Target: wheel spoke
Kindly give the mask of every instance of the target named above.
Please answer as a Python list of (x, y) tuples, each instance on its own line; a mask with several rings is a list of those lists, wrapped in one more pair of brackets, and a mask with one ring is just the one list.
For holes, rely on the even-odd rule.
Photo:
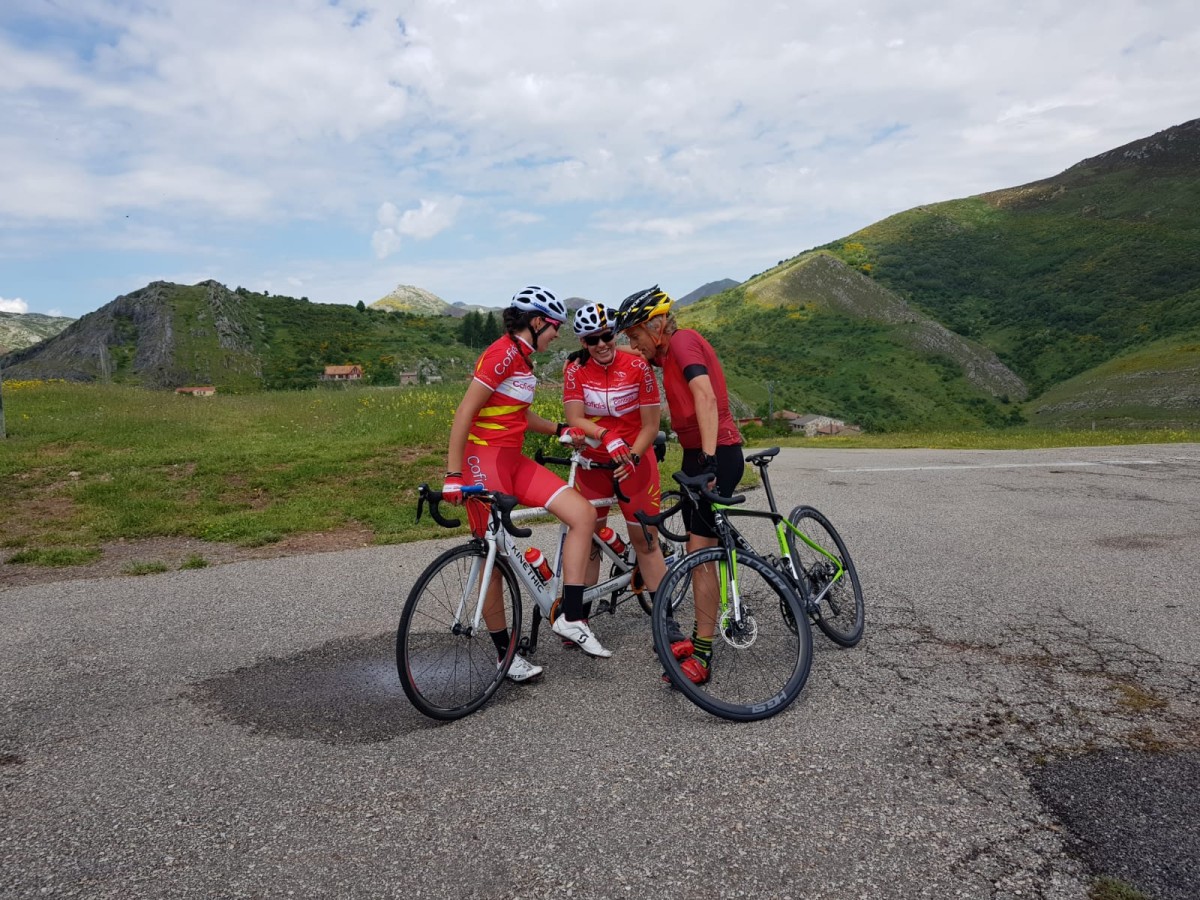
[[(473, 631), (482, 566), (477, 564), (485, 554), (484, 548), (473, 544), (449, 550), (432, 563), (414, 585), (404, 609), (397, 635), (397, 670), (406, 693), (417, 708), (433, 718), (454, 719), (478, 709), (499, 686), (520, 634), (520, 592), (511, 573), (499, 564), (493, 577), (498, 586), (499, 600), (490, 611), (493, 621), (500, 621), (509, 634), (509, 652), (502, 666), (498, 664), (496, 646), (491, 637), (487, 621), (481, 618), (479, 628)], [(464, 607), (462, 600), (465, 590), (468, 599)], [(455, 621), (461, 608), (461, 621)]]
[(815, 622), (830, 639), (843, 646), (853, 646), (861, 639), (864, 625), (864, 610), (862, 594), (856, 570), (842, 539), (823, 514), (810, 507), (800, 506), (791, 512), (788, 521), (818, 549), (813, 547), (790, 530), (787, 535), (789, 550), (800, 571), (809, 602), (818, 604), (813, 612)]

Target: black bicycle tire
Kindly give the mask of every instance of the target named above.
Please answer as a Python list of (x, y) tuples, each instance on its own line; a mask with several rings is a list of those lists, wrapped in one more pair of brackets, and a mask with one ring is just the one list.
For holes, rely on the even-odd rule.
[[(801, 505), (794, 508), (789, 514), (789, 522), (796, 527), (802, 518), (812, 519), (825, 531), (833, 541), (853, 591), (855, 614), (853, 627), (848, 630), (838, 628), (835, 620), (821, 614), (819, 607), (812, 618), (823, 633), (832, 641), (842, 647), (851, 648), (860, 643), (865, 627), (865, 608), (861, 585), (856, 568), (843, 539), (826, 516), (812, 506)], [(789, 528), (787, 535), (789, 550), (796, 565), (801, 567), (803, 554), (797, 550), (795, 534)], [(806, 602), (812, 599), (812, 593), (807, 583), (803, 586)]]
[(768, 561), (752, 553), (739, 550), (737, 557), (739, 570), (752, 569), (774, 590), (776, 603), (790, 611), (794, 621), (787, 624), (798, 642), (797, 658), (791, 673), (779, 690), (751, 703), (732, 703), (710, 695), (703, 685), (695, 685), (682, 673), (672, 651), (667, 632), (668, 608), (680, 582), (692, 579), (692, 572), (697, 566), (719, 561), (727, 556), (727, 551), (720, 546), (699, 550), (686, 556), (669, 569), (656, 596), (652, 625), (654, 644), (661, 664), (673, 686), (693, 703), (712, 715), (729, 720), (745, 722), (761, 720), (779, 714), (789, 707), (802, 692), (811, 668), (812, 648), (811, 628), (795, 591)]
[[(429, 586), (438, 575), (459, 557), (486, 557), (487, 548), (479, 543), (474, 542), (449, 549), (437, 557), (422, 573), (414, 584), (406, 601), (397, 630), (396, 649), (396, 662), (399, 679), (407, 697), (418, 710), (430, 718), (446, 721), (459, 719), (476, 711), (488, 701), (502, 683), (516, 653), (520, 639), (521, 619), (521, 593), (517, 580), (503, 559), (497, 558), (495, 566), (503, 579), (511, 600), (514, 631), (510, 636), (508, 651), (504, 660), (497, 666), (494, 679), (483, 682), (480, 690), (463, 703), (450, 706), (439, 705), (428, 698), (414, 678), (410, 646), (413, 619), (418, 610), (420, 601)], [(489, 647), (495, 654), (490, 635), (484, 632), (482, 636), (475, 635), (467, 640), (483, 639), (489, 642), (484, 651)]]

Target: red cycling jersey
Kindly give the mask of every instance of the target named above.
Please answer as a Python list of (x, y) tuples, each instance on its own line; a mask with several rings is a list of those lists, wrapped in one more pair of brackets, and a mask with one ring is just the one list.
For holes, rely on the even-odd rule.
[(473, 378), (494, 392), (472, 421), (468, 436), (469, 444), (503, 448), (521, 448), (527, 426), (527, 409), (532, 404), (537, 381), (528, 359), (534, 348), (523, 340), (505, 335), (493, 342), (478, 358)]
[[(584, 414), (602, 427), (619, 436), (632, 447), (642, 427), (640, 408), (660, 405), (659, 389), (652, 370), (642, 357), (627, 351), (617, 350), (612, 363), (603, 367), (592, 358), (582, 365), (569, 361), (564, 368), (564, 403), (574, 401), (583, 402)], [(607, 452), (602, 448), (588, 448), (584, 455), (596, 460), (607, 461)]]
[(738, 445), (742, 443), (742, 438), (731, 413), (723, 370), (711, 345), (697, 332), (691, 329), (679, 329), (669, 338), (667, 355), (663, 362), (663, 382), (671, 417), (671, 425), (676, 433), (681, 446), (686, 449), (700, 449), (701, 437), (693, 397), (688, 382), (698, 374), (708, 374), (715, 392), (718, 409), (718, 446)]
[[(652, 370), (641, 356), (618, 349), (609, 366), (602, 366), (591, 357), (584, 365), (568, 361), (564, 371), (564, 403), (575, 401), (583, 403), (585, 415), (632, 447), (642, 428), (641, 408), (660, 406), (659, 389)], [(652, 452), (646, 452), (633, 472), (621, 485), (622, 492), (629, 498), (619, 504), (627, 522), (636, 522), (635, 513), (639, 510), (655, 515), (660, 509), (660, 492), (657, 460)], [(581, 469), (576, 472), (575, 487), (590, 500), (613, 496), (612, 471), (596, 469)], [(604, 447), (589, 448), (583, 452), (590, 459), (607, 463), (608, 454)], [(609, 508), (597, 507), (597, 518), (602, 521), (607, 517)]]

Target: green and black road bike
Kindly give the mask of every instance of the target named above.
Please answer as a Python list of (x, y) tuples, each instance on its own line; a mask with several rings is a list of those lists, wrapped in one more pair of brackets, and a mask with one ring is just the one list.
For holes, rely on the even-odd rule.
[[(723, 497), (709, 491), (710, 476), (673, 475), (691, 503), (704, 499), (712, 505), (718, 544), (674, 559), (657, 593), (652, 614), (655, 646), (669, 680), (688, 698), (709, 713), (732, 720), (749, 721), (776, 715), (793, 702), (804, 686), (812, 660), (811, 620), (833, 641), (848, 648), (860, 642), (864, 626), (864, 606), (859, 578), (844, 542), (825, 515), (807, 505), (796, 506), (786, 518), (778, 512), (768, 473), (769, 462), (780, 450), (776, 447), (748, 456), (746, 461), (759, 467), (770, 510), (738, 509), (745, 496)], [(672, 650), (672, 640), (696, 620), (713, 625), (714, 645), (708, 680), (698, 685), (688, 678)], [(760, 555), (730, 520), (737, 516), (761, 517), (774, 523), (779, 554)], [(671, 533), (662, 525), (679, 511), (673, 507), (656, 516), (638, 515), (643, 524), (656, 526), (667, 540), (682, 541), (684, 536)]]

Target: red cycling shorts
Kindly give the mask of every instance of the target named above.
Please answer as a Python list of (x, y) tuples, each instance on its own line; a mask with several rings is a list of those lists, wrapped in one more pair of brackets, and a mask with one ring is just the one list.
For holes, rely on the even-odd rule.
[[(657, 514), (660, 510), (661, 493), (657, 460), (652, 451), (648, 452), (641, 459), (633, 474), (620, 483), (620, 489), (630, 500), (617, 502), (627, 523), (638, 524), (635, 515), (636, 511), (644, 511), (651, 515)], [(580, 469), (576, 473), (575, 486), (586, 499), (595, 500), (614, 497), (612, 470), (604, 469)], [(607, 518), (609, 507), (597, 507), (597, 519)]]
[(468, 445), (463, 462), (463, 480), (465, 485), (480, 484), (490, 491), (504, 493), (516, 496), (522, 505), (530, 507), (546, 507), (567, 487), (566, 482), (552, 471), (523, 455), (520, 448)]

